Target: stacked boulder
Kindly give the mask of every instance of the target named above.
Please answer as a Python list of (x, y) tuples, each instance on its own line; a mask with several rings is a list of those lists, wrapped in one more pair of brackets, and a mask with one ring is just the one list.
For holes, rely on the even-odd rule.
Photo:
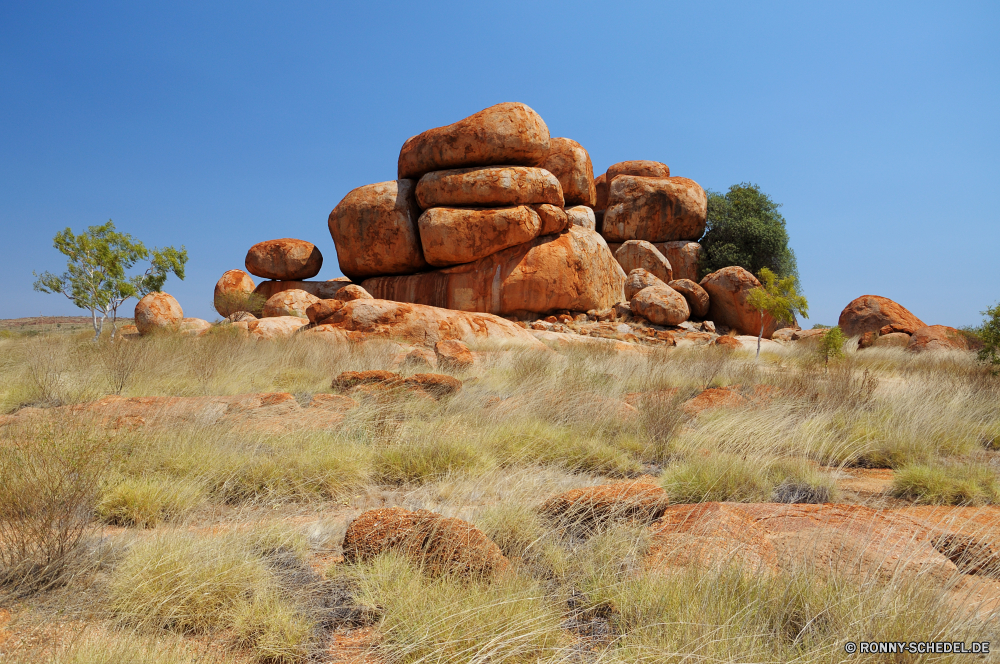
[(448, 126), (432, 129), (406, 140), (399, 154), (397, 180), (363, 186), (352, 191), (332, 210), (328, 221), (342, 272), (376, 298), (466, 311), (518, 316), (561, 310), (580, 312), (611, 307), (622, 299), (625, 276), (604, 239), (596, 231), (596, 194), (589, 155), (576, 141), (551, 137), (542, 117), (522, 103), (501, 103)]

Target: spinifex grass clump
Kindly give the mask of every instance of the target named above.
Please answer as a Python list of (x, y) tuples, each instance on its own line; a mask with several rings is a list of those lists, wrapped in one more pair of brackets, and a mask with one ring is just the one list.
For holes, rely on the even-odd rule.
[(662, 484), (673, 503), (695, 503), (709, 501), (747, 502), (820, 503), (831, 502), (838, 494), (833, 478), (800, 460), (738, 457), (733, 455), (719, 454), (708, 456), (696, 456), (689, 460), (667, 468), (663, 475)]
[(894, 496), (918, 503), (946, 505), (983, 505), (1000, 503), (1000, 479), (995, 471), (986, 466), (969, 464), (947, 466), (939, 465), (932, 466), (924, 465), (906, 466), (896, 473), (893, 482), (892, 492)]

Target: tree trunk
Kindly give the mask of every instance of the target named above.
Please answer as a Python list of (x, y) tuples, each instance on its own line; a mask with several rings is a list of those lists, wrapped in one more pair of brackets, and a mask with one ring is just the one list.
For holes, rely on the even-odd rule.
[(762, 336), (765, 325), (764, 323), (763, 314), (761, 317), (762, 322), (758, 338), (757, 348), (755, 360), (759, 360), (759, 356), (760, 352)]
[(94, 321), (94, 326), (95, 332), (94, 343), (98, 343), (103, 330), (103, 324), (107, 314), (102, 314), (102, 315), (99, 321), (97, 320), (96, 311), (93, 315)]

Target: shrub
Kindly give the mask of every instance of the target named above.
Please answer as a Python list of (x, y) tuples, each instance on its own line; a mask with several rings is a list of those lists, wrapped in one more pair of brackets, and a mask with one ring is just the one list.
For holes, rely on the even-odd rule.
[(917, 503), (957, 505), (972, 505), (995, 504), (1000, 502), (1000, 483), (995, 472), (985, 466), (968, 464), (964, 465), (947, 466), (912, 465), (903, 468), (896, 473), (893, 480), (892, 493), (895, 497), (911, 500)]
[(846, 339), (838, 326), (828, 329), (826, 333), (822, 336), (819, 347), (819, 353), (824, 362), (828, 364), (831, 359), (837, 359), (844, 356), (844, 351), (843, 349)]
[(666, 469), (661, 482), (672, 503), (695, 503), (709, 501), (748, 502), (830, 502), (837, 494), (833, 479), (818, 472), (806, 463), (787, 460), (762, 460), (750, 461), (733, 455), (718, 454), (708, 457), (699, 457)]
[(181, 517), (200, 503), (204, 497), (204, 491), (198, 486), (188, 481), (176, 479), (156, 478), (125, 478), (104, 490), (97, 504), (96, 514), (108, 524), (146, 528), (154, 527), (162, 520)]
[(994, 374), (1000, 372), (1000, 302), (981, 313), (986, 317), (981, 327), (976, 330), (976, 336), (984, 345), (978, 352), (978, 359), (983, 363), (989, 365)]

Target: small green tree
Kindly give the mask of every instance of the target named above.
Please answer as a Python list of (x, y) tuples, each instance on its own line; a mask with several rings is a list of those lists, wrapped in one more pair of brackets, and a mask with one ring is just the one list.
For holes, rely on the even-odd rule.
[(776, 203), (755, 184), (741, 183), (730, 187), (726, 194), (708, 191), (706, 231), (701, 240), (702, 248), (700, 271), (702, 276), (728, 266), (740, 266), (756, 275), (765, 266), (780, 277), (798, 276), (797, 265), (794, 253), (789, 246), (789, 240), (784, 218), (778, 211), (781, 205)]
[(984, 346), (978, 351), (978, 358), (980, 362), (990, 365), (993, 375), (1000, 373), (1000, 353), (1000, 302), (980, 313), (985, 316), (982, 326), (975, 331)]
[(824, 360), (825, 364), (828, 364), (830, 359), (834, 359), (843, 357), (844, 353), (843, 349), (846, 339), (838, 325), (828, 329), (821, 339), (819, 351), (820, 355)]
[[(106, 224), (91, 227), (77, 235), (68, 227), (54, 237), (54, 247), (68, 258), (67, 269), (61, 276), (46, 272), (40, 275), (32, 272), (36, 278), (34, 289), (41, 292), (63, 294), (76, 306), (91, 312), (95, 334), (95, 342), (99, 340), (105, 319), (110, 315), (112, 319), (112, 340), (117, 330), (117, 310), (126, 300), (160, 290), (171, 272), (183, 281), (187, 253), (183, 245), (179, 251), (173, 247), (149, 250), (142, 243), (126, 233), (119, 233), (110, 219)], [(149, 259), (151, 266), (142, 274), (129, 277), (128, 272), (138, 261)]]
[(758, 338), (757, 351), (756, 355), (759, 359), (761, 341), (766, 322), (766, 313), (777, 321), (789, 324), (793, 323), (796, 312), (807, 317), (808, 305), (806, 298), (797, 294), (797, 276), (790, 275), (780, 279), (773, 271), (766, 267), (761, 269), (759, 275), (762, 285), (751, 290), (747, 296), (747, 303), (760, 313), (761, 323)]

